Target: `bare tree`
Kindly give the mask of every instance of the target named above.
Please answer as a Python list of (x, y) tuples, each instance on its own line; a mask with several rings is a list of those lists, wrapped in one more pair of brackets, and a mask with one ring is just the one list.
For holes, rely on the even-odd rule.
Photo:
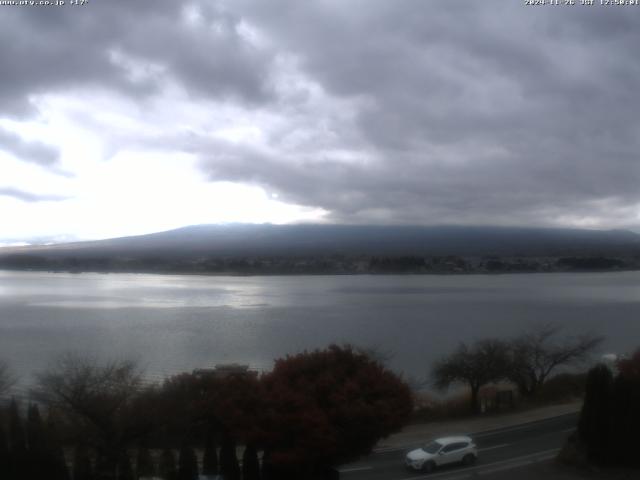
[(535, 395), (553, 371), (560, 367), (579, 364), (587, 359), (603, 341), (603, 337), (589, 333), (575, 337), (569, 337), (558, 340), (558, 333), (562, 330), (559, 326), (552, 324), (544, 324), (516, 338), (511, 342), (508, 378), (516, 385), (521, 395), (531, 397)]
[(0, 397), (6, 394), (9, 390), (15, 383), (16, 380), (11, 371), (8, 364), (4, 361), (0, 360)]
[(65, 354), (57, 359), (49, 369), (37, 375), (37, 386), (34, 392), (35, 397), (64, 415), (86, 441), (97, 450), (102, 467), (105, 471), (101, 473), (109, 477), (115, 468), (117, 461), (128, 445), (148, 432), (148, 423), (141, 411), (139, 403), (142, 396), (142, 376), (135, 362), (127, 360), (104, 362), (100, 362), (93, 358), (76, 354)]
[(479, 391), (482, 386), (505, 378), (507, 374), (506, 368), (508, 360), (509, 347), (505, 342), (494, 339), (488, 339), (475, 342), (471, 347), (462, 342), (453, 354), (443, 358), (435, 364), (431, 374), (437, 388), (444, 389), (455, 383), (462, 383), (468, 385), (471, 391), (470, 404), (471, 411), (475, 413), (479, 412)]
[(396, 352), (392, 349), (386, 348), (379, 344), (372, 344), (374, 345), (362, 346), (356, 346), (355, 351), (366, 356), (384, 366), (388, 367), (390, 363), (396, 356)]
[(417, 394), (427, 386), (431, 383), (428, 376), (423, 377), (419, 377), (414, 375), (402, 375), (402, 377), (405, 382), (409, 387), (415, 396)]

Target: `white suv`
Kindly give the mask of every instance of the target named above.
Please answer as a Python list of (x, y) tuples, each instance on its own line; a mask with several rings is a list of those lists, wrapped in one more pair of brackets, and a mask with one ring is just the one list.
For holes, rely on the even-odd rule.
[(407, 467), (413, 470), (420, 470), (426, 472), (431, 472), (437, 467), (448, 464), (457, 463), (461, 463), (464, 465), (471, 465), (476, 461), (478, 454), (477, 448), (472, 439), (467, 436), (450, 436), (436, 439), (432, 441), (420, 448), (410, 451), (406, 456), (405, 463)]

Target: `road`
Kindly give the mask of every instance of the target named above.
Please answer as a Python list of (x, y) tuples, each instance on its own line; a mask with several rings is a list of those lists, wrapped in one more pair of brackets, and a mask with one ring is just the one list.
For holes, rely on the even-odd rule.
[[(577, 425), (578, 413), (566, 415), (506, 428), (479, 433), (471, 435), (480, 449), (477, 463), (472, 467), (455, 466), (442, 468), (428, 475), (406, 469), (404, 465), (404, 457), (409, 448), (379, 451), (357, 462), (342, 466), (340, 470), (342, 480), (418, 480), (422, 479), (453, 480), (464, 479), (470, 477), (488, 479), (499, 472), (540, 461), (547, 461), (555, 456), (570, 433)], [(465, 432), (451, 432), (451, 434), (459, 434)], [(425, 438), (425, 442), (431, 439)]]

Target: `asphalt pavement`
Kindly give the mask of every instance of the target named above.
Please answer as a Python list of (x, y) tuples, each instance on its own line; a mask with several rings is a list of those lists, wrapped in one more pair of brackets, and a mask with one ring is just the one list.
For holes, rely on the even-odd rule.
[[(555, 457), (569, 435), (576, 428), (578, 413), (570, 413), (559, 416), (518, 425), (470, 434), (479, 448), (478, 462), (472, 467), (453, 466), (443, 467), (430, 474), (425, 474), (407, 469), (404, 464), (404, 458), (407, 452), (413, 448), (417, 448), (420, 444), (398, 448), (391, 448), (377, 452), (357, 462), (340, 467), (342, 480), (418, 480), (422, 479), (461, 480), (468, 478), (479, 478), (488, 479), (502, 477), (505, 471), (516, 469), (548, 461)], [(452, 431), (450, 435), (461, 434), (469, 434), (468, 432)], [(425, 438), (424, 443), (432, 439)]]

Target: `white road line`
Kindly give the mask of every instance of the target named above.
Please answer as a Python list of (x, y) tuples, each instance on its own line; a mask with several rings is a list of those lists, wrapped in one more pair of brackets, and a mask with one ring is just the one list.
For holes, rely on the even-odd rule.
[(346, 473), (360, 471), (368, 470), (372, 470), (374, 468), (371, 466), (365, 466), (361, 467), (356, 467), (344, 469), (339, 469), (337, 470), (341, 473)]
[[(508, 465), (500, 466), (482, 471), (482, 474), (489, 474), (520, 467), (521, 466), (529, 465), (535, 462), (545, 461), (553, 458), (557, 455), (557, 451), (549, 454), (536, 457), (533, 459), (512, 463)], [(453, 480), (452, 478), (448, 480)]]
[(477, 433), (467, 433), (468, 436), (476, 437), (491, 436), (504, 432), (516, 430), (533, 427), (533, 426), (540, 425), (551, 422), (558, 419), (579, 413), (579, 409), (574, 412), (569, 412), (551, 417), (540, 419), (509, 427), (505, 427), (494, 429), (476, 432)]
[(481, 452), (483, 451), (486, 451), (495, 449), (502, 448), (512, 445), (513, 444), (508, 443), (506, 444), (502, 444), (489, 447), (481, 448), (477, 450)]
[[(404, 451), (408, 450), (412, 448), (418, 448), (420, 445), (413, 445), (415, 446), (400, 447), (396, 448), (392, 447), (374, 450), (372, 453), (376, 454), (383, 453), (389, 453), (399, 451)], [(479, 451), (483, 451), (504, 447), (511, 445), (512, 444), (503, 444), (501, 445), (484, 448), (479, 449)], [(562, 431), (563, 434), (566, 431)]]
[(506, 427), (506, 428), (494, 431), (490, 431), (483, 433), (478, 433), (474, 434), (472, 433), (466, 434), (474, 438), (478, 438), (498, 435), (507, 432), (531, 428), (531, 425), (525, 424), (520, 426)]
[[(539, 424), (543, 424), (556, 419), (560, 417), (552, 417), (550, 418), (532, 422), (514, 426), (493, 430), (483, 432), (473, 433), (468, 433), (467, 435), (473, 438), (477, 438), (498, 435), (507, 432), (530, 428)], [(561, 417), (565, 415), (561, 415)]]
[(480, 465), (472, 467), (468, 467), (454, 472), (445, 472), (433, 474), (403, 478), (398, 480), (429, 480), (434, 478), (447, 476), (459, 474), (447, 480), (456, 480), (469, 477), (468, 473), (481, 473), (504, 470), (530, 464), (531, 462), (547, 460), (554, 457), (560, 449), (551, 449), (530, 454), (484, 465)]
[(373, 454), (386, 453), (394, 452), (399, 451), (403, 451), (407, 450), (411, 448), (416, 448), (416, 444), (412, 444), (414, 445), (409, 445), (402, 447), (390, 447), (374, 449), (372, 452)]

